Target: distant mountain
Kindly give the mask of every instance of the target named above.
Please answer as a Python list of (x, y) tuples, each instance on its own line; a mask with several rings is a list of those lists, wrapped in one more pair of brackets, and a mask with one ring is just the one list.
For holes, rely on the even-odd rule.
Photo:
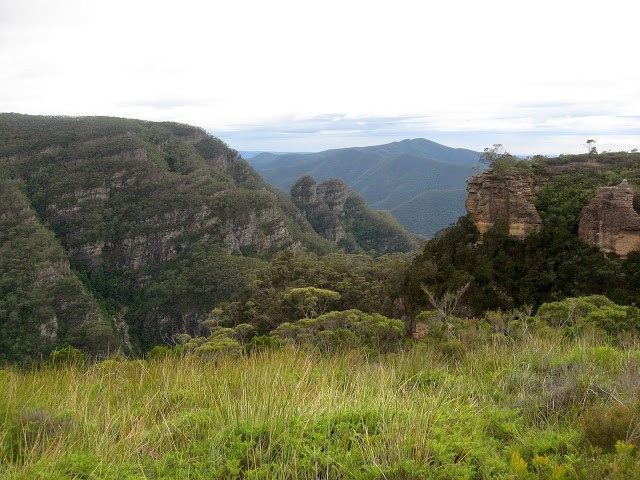
[(261, 153), (263, 152), (259, 151), (239, 151), (240, 155), (246, 160), (248, 160), (256, 156)]
[[(390, 211), (404, 227), (415, 233), (432, 236), (439, 230), (456, 221), (458, 217), (465, 214), (464, 201), (466, 197), (465, 182), (474, 173), (473, 166), (477, 164), (481, 152), (449, 147), (424, 139), (412, 139), (378, 146), (345, 148), (305, 154), (282, 154), (262, 153), (247, 160), (271, 184), (286, 191), (302, 176), (309, 175), (319, 182), (332, 178), (342, 179), (357, 193), (362, 196), (372, 209)], [(423, 205), (426, 197), (430, 200)]]
[[(240, 155), (246, 160), (252, 159), (257, 156), (266, 152), (262, 151), (239, 151)], [(302, 152), (269, 152), (269, 156), (272, 155), (282, 155), (296, 153), (304, 153)], [(306, 153), (308, 152), (303, 152)]]

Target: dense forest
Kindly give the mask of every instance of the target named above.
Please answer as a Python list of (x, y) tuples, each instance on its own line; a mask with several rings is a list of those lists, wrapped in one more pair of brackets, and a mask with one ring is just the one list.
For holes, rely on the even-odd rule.
[[(0, 114), (0, 172), (2, 211), (0, 310), (0, 362), (28, 363), (46, 356), (54, 349), (70, 345), (99, 356), (119, 351), (137, 356), (157, 344), (171, 343), (178, 333), (201, 334), (202, 322), (218, 302), (229, 300), (245, 288), (276, 253), (303, 251), (322, 255), (339, 250), (337, 245), (319, 234), (289, 197), (266, 184), (238, 153), (199, 128), (173, 123), (159, 123), (104, 117), (46, 117)], [(356, 196), (349, 201), (357, 205), (337, 220), (348, 238), (360, 238), (367, 233), (366, 250), (383, 244), (386, 252), (410, 250), (415, 243), (398, 224), (368, 210)]]
[[(158, 478), (403, 478), (636, 478), (640, 469), (640, 388), (640, 310), (636, 304), (640, 287), (640, 251), (618, 256), (579, 240), (580, 216), (600, 188), (623, 183), (640, 192), (640, 154), (623, 152), (517, 159), (506, 154), (492, 159), (485, 174), (498, 184), (513, 175), (523, 176), (540, 186), (532, 200), (542, 220), (542, 229), (517, 239), (499, 219), (481, 235), (470, 216), (464, 216), (416, 249), (387, 213), (373, 214), (338, 181), (323, 185), (303, 176), (290, 199), (271, 187), (234, 151), (200, 129), (183, 125), (105, 118), (34, 117), (2, 113), (0, 120), (0, 473), (3, 478)], [(337, 205), (326, 190), (352, 202)]]
[(532, 200), (543, 221), (543, 229), (522, 239), (516, 239), (509, 235), (506, 226), (498, 222), (485, 234), (480, 243), (478, 231), (468, 217), (463, 217), (453, 226), (442, 232), (425, 246), (424, 250), (413, 262), (408, 283), (413, 304), (419, 304), (422, 296), (421, 285), (426, 284), (440, 294), (457, 289), (470, 282), (464, 298), (469, 313), (478, 315), (487, 310), (520, 308), (526, 305), (536, 308), (545, 302), (592, 294), (602, 294), (621, 304), (632, 305), (637, 301), (640, 285), (640, 252), (632, 252), (624, 257), (602, 251), (581, 241), (578, 232), (581, 211), (593, 198), (598, 187), (616, 185), (625, 180), (638, 192), (640, 184), (640, 153), (615, 152), (596, 155), (565, 155), (558, 158), (537, 157), (533, 160), (519, 161), (511, 157), (501, 159), (494, 167), (494, 178), (507, 173), (509, 169), (515, 169), (535, 179), (545, 178), (544, 186)]

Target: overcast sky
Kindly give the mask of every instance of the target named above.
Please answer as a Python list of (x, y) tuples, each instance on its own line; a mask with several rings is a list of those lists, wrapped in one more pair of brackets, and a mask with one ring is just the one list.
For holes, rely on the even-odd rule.
[(420, 136), (450, 146), (479, 150), (498, 142), (513, 154), (551, 154), (587, 152), (586, 140), (595, 139), (598, 150), (628, 150), (640, 147), (640, 62), (638, 58), (638, 31), (640, 19), (631, 0), (588, 1), (368, 0), (172, 0), (0, 0), (0, 111), (35, 114), (108, 115), (200, 125), (238, 150), (314, 151), (347, 146), (365, 146)]

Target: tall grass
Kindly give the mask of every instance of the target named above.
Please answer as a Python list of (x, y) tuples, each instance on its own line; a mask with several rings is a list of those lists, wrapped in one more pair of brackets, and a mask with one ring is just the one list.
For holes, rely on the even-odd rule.
[(627, 427), (631, 433), (640, 424), (632, 417), (639, 394), (635, 375), (640, 371), (640, 352), (577, 340), (568, 343), (536, 337), (528, 342), (481, 344), (452, 359), (426, 344), (418, 344), (398, 354), (374, 356), (357, 350), (328, 355), (289, 347), (245, 356), (169, 356), (151, 360), (109, 360), (88, 366), (60, 366), (30, 371), (0, 370), (0, 477), (9, 479), (124, 478), (138, 479), (211, 478), (575, 478), (598, 471), (610, 476), (639, 465), (634, 449), (634, 438), (605, 438), (625, 444), (595, 447), (588, 436), (600, 435), (601, 426), (584, 424), (591, 408), (598, 404), (602, 417), (613, 403), (632, 407)]

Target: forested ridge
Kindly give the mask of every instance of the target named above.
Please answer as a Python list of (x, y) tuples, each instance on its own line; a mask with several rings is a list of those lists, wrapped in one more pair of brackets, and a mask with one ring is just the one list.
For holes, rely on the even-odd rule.
[(454, 311), (447, 313), (460, 318), (483, 318), (487, 311), (535, 310), (545, 303), (595, 294), (603, 295), (620, 305), (634, 306), (640, 286), (640, 254), (632, 253), (625, 258), (605, 254), (579, 241), (577, 234), (579, 213), (600, 186), (615, 184), (625, 178), (634, 187), (640, 182), (636, 153), (606, 153), (520, 161), (507, 155), (492, 165), (497, 179), (511, 168), (546, 181), (534, 202), (544, 221), (544, 229), (521, 240), (511, 237), (499, 222), (481, 237), (467, 216), (426, 242), (420, 254), (392, 254), (394, 242), (408, 251), (411, 241), (386, 217), (372, 215), (342, 181), (332, 180), (319, 185), (310, 177), (302, 177), (292, 189), (293, 202), (267, 185), (237, 153), (201, 129), (185, 125), (109, 118), (37, 117), (3, 113), (1, 120), (2, 242), (2, 360), (23, 362), (45, 357), (54, 349), (70, 345), (100, 356), (120, 351), (137, 356), (156, 345), (176, 345), (179, 334), (202, 339), (211, 333), (212, 322), (222, 329), (250, 325), (246, 338), (269, 335), (282, 324), (335, 311), (355, 311), (400, 321), (406, 336), (413, 334), (422, 312), (433, 310), (436, 302), (459, 291)]
[[(339, 248), (317, 233), (301, 211), (284, 194), (269, 186), (234, 150), (201, 129), (187, 125), (102, 117), (55, 117), (0, 114), (0, 181), (2, 185), (2, 276), (0, 310), (0, 361), (21, 362), (37, 361), (54, 349), (70, 344), (98, 356), (117, 351), (138, 355), (157, 344), (169, 344), (177, 333), (201, 334), (202, 322), (213, 307), (241, 291), (278, 251), (305, 251), (323, 255)], [(409, 250), (414, 245), (406, 232), (385, 217), (372, 215), (364, 206), (353, 212), (365, 219), (353, 224), (368, 234), (368, 250), (384, 244), (386, 251)], [(350, 236), (350, 214), (337, 221)], [(376, 230), (376, 221), (386, 226)]]
[(468, 217), (461, 217), (457, 223), (426, 244), (422, 253), (413, 263), (410, 274), (411, 296), (418, 302), (423, 293), (419, 285), (428, 284), (439, 294), (457, 289), (470, 282), (464, 297), (468, 312), (477, 315), (486, 310), (497, 309), (507, 310), (528, 305), (536, 308), (545, 302), (592, 294), (602, 294), (621, 304), (631, 305), (637, 303), (640, 274), (640, 252), (632, 252), (624, 258), (613, 253), (607, 254), (580, 241), (578, 233), (581, 211), (594, 197), (598, 188), (617, 185), (626, 180), (635, 191), (640, 191), (640, 153), (612, 152), (595, 155), (566, 155), (555, 158), (536, 157), (532, 160), (519, 161), (511, 157), (501, 159), (495, 166), (494, 178), (504, 177), (512, 168), (545, 185), (532, 200), (543, 221), (542, 230), (521, 239), (510, 237), (506, 224), (499, 221), (481, 239), (475, 226)]

